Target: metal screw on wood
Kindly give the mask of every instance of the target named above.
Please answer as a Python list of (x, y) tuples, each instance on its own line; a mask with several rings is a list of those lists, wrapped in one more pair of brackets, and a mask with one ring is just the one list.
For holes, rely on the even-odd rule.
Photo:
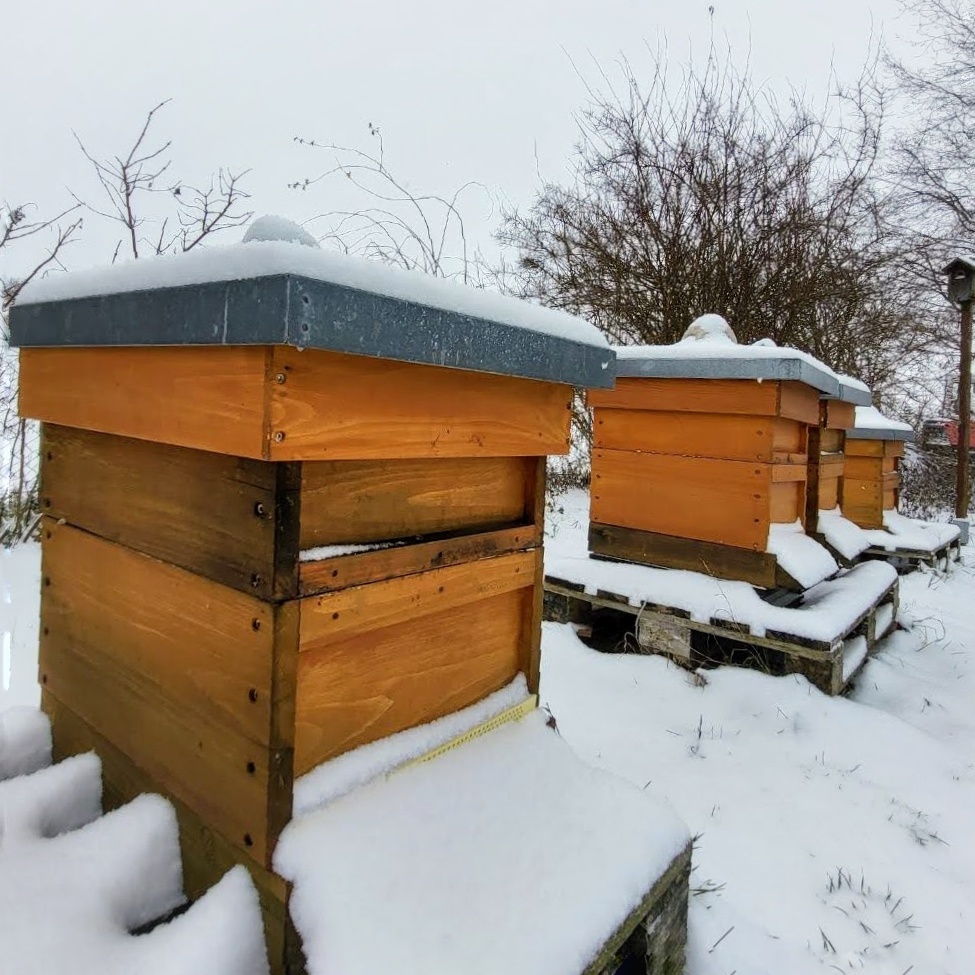
[(254, 512), (257, 517), (264, 517), (266, 513), (266, 508), (263, 502), (259, 501), (255, 503)]
[(285, 437), (285, 431), (277, 431), (274, 435), (274, 440), (276, 443), (280, 443), (284, 441)]
[(279, 384), (284, 384), (286, 381), (286, 377), (285, 373), (278, 373), (275, 377), (275, 381)]

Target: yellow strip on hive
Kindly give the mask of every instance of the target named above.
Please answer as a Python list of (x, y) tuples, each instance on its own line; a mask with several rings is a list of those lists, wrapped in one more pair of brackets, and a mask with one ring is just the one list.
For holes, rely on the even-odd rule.
[(500, 712), (487, 720), (400, 767), (403, 769), (428, 762), (450, 751), (501, 727), (508, 723), (519, 720), (537, 708), (537, 695), (531, 695), (523, 701)]

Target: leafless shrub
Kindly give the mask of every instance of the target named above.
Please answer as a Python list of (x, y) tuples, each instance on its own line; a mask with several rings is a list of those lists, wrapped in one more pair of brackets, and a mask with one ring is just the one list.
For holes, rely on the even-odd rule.
[(818, 111), (796, 94), (782, 105), (712, 51), (703, 72), (687, 66), (678, 85), (660, 56), (646, 80), (626, 61), (617, 86), (604, 74), (582, 115), (572, 181), (543, 185), (530, 209), (508, 211), (498, 239), (518, 251), (509, 275), (517, 293), (593, 320), (614, 343), (662, 343), (677, 341), (691, 320), (705, 311), (727, 316), (743, 343), (765, 337), (808, 351), (840, 371), (859, 376), (874, 387), (888, 386), (907, 364), (924, 357), (932, 341), (925, 322), (914, 314), (914, 294), (896, 272), (901, 246), (888, 217), (889, 195), (876, 178), (886, 108), (884, 91), (871, 70)]
[(375, 151), (295, 137), (296, 144), (324, 153), (330, 159), (326, 168), (316, 176), (292, 182), (289, 187), (303, 191), (328, 187), (341, 180), (355, 189), (361, 203), (351, 208), (324, 211), (311, 217), (306, 223), (321, 233), (323, 242), (345, 252), (360, 255), (408, 270), (418, 270), (438, 277), (455, 278), (467, 284), (482, 285), (487, 272), (478, 254), (471, 249), (460, 204), (464, 197), (479, 190), (487, 197), (486, 188), (474, 181), (468, 181), (449, 195), (415, 191), (388, 164), (382, 135), (378, 127), (369, 123), (369, 134), (376, 144)]
[(149, 137), (158, 112), (168, 104), (168, 100), (158, 104), (148, 112), (134, 141), (126, 153), (99, 159), (91, 153), (75, 132), (75, 138), (82, 153), (92, 166), (100, 188), (99, 200), (93, 202), (77, 194), (72, 194), (78, 206), (97, 216), (120, 225), (123, 230), (112, 257), (113, 263), (124, 250), (135, 260), (143, 255), (190, 251), (212, 235), (245, 224), (252, 214), (242, 209), (248, 195), (240, 185), (247, 173), (220, 169), (204, 184), (194, 186), (171, 177), (171, 140), (154, 144)]
[[(18, 385), (17, 357), (7, 346), (7, 311), (27, 283), (55, 268), (64, 269), (61, 259), (66, 246), (80, 235), (83, 213), (119, 224), (123, 229), (111, 260), (124, 252), (132, 257), (193, 250), (215, 233), (244, 224), (251, 214), (241, 209), (247, 197), (240, 183), (246, 174), (221, 169), (204, 184), (192, 185), (171, 178), (171, 142), (151, 143), (151, 129), (164, 102), (149, 110), (133, 143), (125, 153), (99, 159), (75, 135), (84, 157), (93, 165), (100, 193), (95, 203), (73, 192), (74, 205), (48, 220), (32, 216), (33, 208), (26, 205), (0, 207), (0, 288), (3, 334), (0, 344), (0, 544), (6, 545), (30, 535), (38, 521), (38, 433), (36, 425), (19, 417), (16, 408)], [(19, 276), (4, 273), (10, 250), (27, 238), (47, 240), (40, 256)]]

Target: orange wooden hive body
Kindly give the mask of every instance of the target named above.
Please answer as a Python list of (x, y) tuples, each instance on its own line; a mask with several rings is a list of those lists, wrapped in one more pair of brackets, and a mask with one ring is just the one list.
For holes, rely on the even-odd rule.
[(900, 485), (900, 463), (905, 451), (905, 442), (913, 441), (913, 432), (904, 424), (884, 424), (876, 422), (872, 415), (859, 418), (855, 427), (847, 433), (847, 457), (842, 500), (843, 515), (863, 528), (875, 529), (884, 528), (883, 512), (897, 510)]
[(646, 356), (620, 357), (616, 389), (590, 391), (587, 401), (593, 410), (593, 437), (590, 550), (600, 556), (707, 573), (763, 586), (793, 585), (766, 550), (771, 524), (807, 522), (806, 488), (811, 432), (819, 430), (821, 393), (838, 391), (834, 375), (782, 350), (783, 364), (770, 357), (722, 359), (720, 347), (712, 360), (699, 355), (679, 358), (680, 345), (658, 359), (651, 348)]
[[(273, 971), (287, 969), (287, 887), (270, 869), (276, 838), (291, 817), (293, 779), (342, 752), (467, 706), (524, 673), (533, 691), (538, 685), (545, 456), (567, 451), (572, 385), (609, 381), (612, 352), (483, 320), (478, 326), (546, 347), (561, 376), (512, 372), (461, 356), (456, 369), (403, 358), (401, 333), (391, 333), (395, 355), (384, 355), (382, 335), (369, 356), (321, 348), (272, 341), (231, 344), (172, 341), (166, 329), (186, 287), (21, 306), (13, 313), (14, 343), (21, 345), (21, 413), (43, 422), (41, 483), (43, 572), (40, 666), (44, 707), (51, 717), (58, 756), (94, 748), (103, 759), (106, 801), (113, 806), (146, 789), (170, 796), (180, 817), (186, 888), (195, 897), (236, 861), (248, 866), (261, 894)], [(360, 293), (341, 300), (369, 302), (363, 329), (388, 315), (402, 328), (440, 316), (443, 331), (470, 326), (439, 310)], [(308, 306), (325, 322), (341, 288), (301, 279)], [(239, 303), (246, 328), (263, 306)], [(124, 340), (136, 326), (143, 330), (138, 348)], [(443, 355), (444, 341), (437, 341), (428, 358)], [(208, 320), (197, 323), (205, 336), (215, 332)], [(533, 346), (520, 359), (539, 357)]]

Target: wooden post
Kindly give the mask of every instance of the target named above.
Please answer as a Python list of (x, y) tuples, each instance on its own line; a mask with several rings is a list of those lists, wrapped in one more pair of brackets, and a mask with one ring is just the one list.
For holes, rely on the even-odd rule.
[(956, 483), (956, 518), (967, 519), (970, 499), (969, 458), (971, 431), (972, 335), (972, 300), (961, 302), (961, 333), (958, 406), (959, 414)]

